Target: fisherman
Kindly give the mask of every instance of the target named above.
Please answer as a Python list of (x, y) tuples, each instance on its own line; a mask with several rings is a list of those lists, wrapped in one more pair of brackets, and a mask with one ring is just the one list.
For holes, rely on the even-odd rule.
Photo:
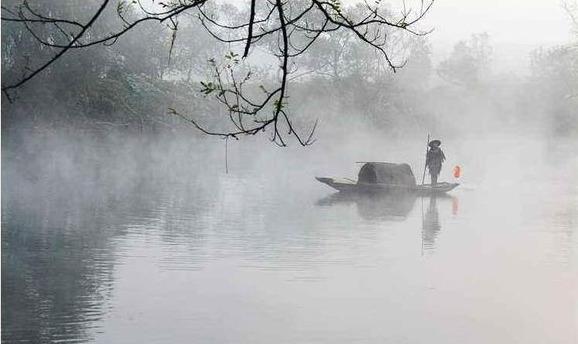
[(427, 153), (426, 158), (426, 165), (428, 168), (431, 178), (431, 184), (436, 186), (438, 176), (441, 170), (442, 164), (445, 159), (445, 155), (439, 146), (441, 145), (441, 140), (433, 140), (428, 143), (428, 145), (430, 148)]

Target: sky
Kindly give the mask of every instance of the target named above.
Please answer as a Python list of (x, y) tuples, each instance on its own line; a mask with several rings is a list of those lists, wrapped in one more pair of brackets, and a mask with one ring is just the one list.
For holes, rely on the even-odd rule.
[(528, 45), (545, 45), (560, 44), (568, 41), (570, 37), (570, 22), (563, 9), (561, 0), (436, 0), (427, 19), (428, 24), (433, 24), (435, 31), (430, 38), (433, 42), (449, 42), (458, 40), (472, 33), (486, 32), (491, 36), (493, 41), (499, 44), (512, 43)]

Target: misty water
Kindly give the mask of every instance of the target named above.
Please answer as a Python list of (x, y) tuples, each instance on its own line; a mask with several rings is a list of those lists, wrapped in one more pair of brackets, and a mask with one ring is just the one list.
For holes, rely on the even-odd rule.
[(321, 140), (311, 147), (282, 149), (263, 142), (228, 142), (228, 174), (224, 162), (225, 140), (181, 141), (176, 143), (121, 140), (107, 144), (56, 138), (40, 153), (29, 153), (48, 144), (41, 139), (3, 150), (2, 239), (2, 341), (38, 343), (76, 342), (113, 343), (576, 343), (578, 339), (577, 311), (578, 301), (578, 198), (576, 141), (507, 135), (440, 138), (448, 159), (439, 179), (452, 182), (451, 167), (462, 166), (461, 186), (446, 197), (418, 197), (410, 195), (342, 196), (316, 181), (314, 176), (339, 176), (356, 178), (357, 161), (409, 162), (418, 180), (422, 174), (425, 137), (383, 138), (356, 134), (341, 140)]

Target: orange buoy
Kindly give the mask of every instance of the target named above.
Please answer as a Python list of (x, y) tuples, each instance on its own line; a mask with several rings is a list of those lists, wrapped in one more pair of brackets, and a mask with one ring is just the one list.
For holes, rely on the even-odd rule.
[(453, 170), (453, 175), (455, 178), (459, 178), (461, 175), (461, 167), (458, 165), (456, 165)]

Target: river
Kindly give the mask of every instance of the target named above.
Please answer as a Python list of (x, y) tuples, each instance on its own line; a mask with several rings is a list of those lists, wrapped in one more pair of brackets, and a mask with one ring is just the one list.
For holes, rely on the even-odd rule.
[(358, 140), (319, 142), (306, 149), (282, 149), (269, 145), (228, 142), (228, 174), (223, 161), (224, 140), (168, 150), (143, 145), (135, 149), (114, 149), (115, 145), (82, 148), (86, 143), (72, 145), (64, 139), (43, 156), (3, 151), (2, 237), (2, 343), (13, 343), (385, 343), (578, 343), (578, 160), (576, 140), (540, 140), (504, 135), (490, 138), (447, 139), (442, 145), (448, 158), (440, 179), (452, 181), (451, 167), (462, 166), (461, 186), (446, 197), (382, 196), (342, 196), (314, 180), (314, 175), (356, 177), (356, 161), (381, 160), (410, 163), (419, 181), (422, 173), (424, 144), (418, 140)]

